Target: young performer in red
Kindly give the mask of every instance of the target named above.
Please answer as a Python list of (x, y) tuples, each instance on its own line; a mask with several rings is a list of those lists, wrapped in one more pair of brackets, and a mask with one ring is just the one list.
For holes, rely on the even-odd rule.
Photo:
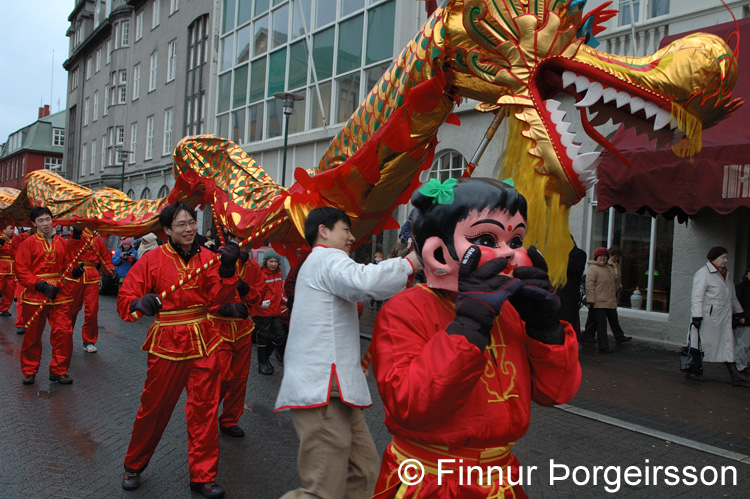
[[(71, 262), (72, 257), (67, 244), (62, 238), (56, 235), (51, 212), (47, 207), (33, 207), (30, 214), (31, 223), (37, 228), (37, 233), (23, 241), (18, 247), (16, 254), (16, 275), (19, 283), (23, 288), (18, 301), (23, 304), (21, 319), (27, 330), (22, 344), (21, 357), (21, 367), (23, 375), (23, 384), (33, 384), (39, 367), (42, 350), (41, 338), (46, 322), (50, 324), (50, 342), (52, 346), (52, 356), (49, 368), (49, 379), (64, 384), (71, 384), (73, 380), (67, 373), (70, 365), (72, 350), (72, 330), (68, 307), (71, 300), (68, 288), (67, 276), (61, 275)], [(84, 268), (80, 265), (72, 269), (71, 278), (76, 279), (82, 275)], [(33, 321), (29, 323), (30, 319), (41, 306), (39, 313)]]
[[(550, 284), (543, 259), (533, 246), (527, 251), (522, 247), (526, 228), (526, 201), (515, 189), (492, 179), (467, 179), (429, 182), (413, 195), (412, 202), (417, 211), (411, 227), (415, 245), (423, 261), (428, 283), (404, 290), (385, 304), (377, 317), (372, 340), (372, 366), (386, 411), (385, 423), (394, 440), (385, 450), (374, 498), (408, 497), (412, 498), (457, 497), (469, 498), (526, 497), (518, 482), (518, 462), (511, 452), (513, 443), (525, 434), (529, 424), (531, 400), (545, 406), (567, 402), (575, 395), (580, 381), (577, 338), (569, 324), (559, 321), (559, 301)], [(399, 465), (412, 458), (424, 465), (425, 475), (419, 485), (409, 485), (399, 480)], [(502, 477), (474, 474), (470, 484), (460, 472), (470, 466), (502, 468)], [(439, 482), (437, 462), (443, 460), (442, 486)]]
[(101, 280), (100, 270), (114, 275), (114, 270), (109, 252), (103, 239), (97, 235), (93, 235), (89, 243), (83, 238), (81, 229), (73, 227), (69, 244), (74, 254), (83, 248), (83, 252), (79, 258), (84, 265), (84, 274), (72, 284), (71, 289), (72, 301), (70, 306), (71, 322), (74, 329), (78, 313), (84, 307), (84, 322), (82, 328), (82, 334), (83, 348), (91, 354), (97, 351), (96, 344), (98, 337), (99, 284)]
[[(231, 302), (211, 307), (209, 315), (212, 324), (221, 334), (224, 340), (217, 352), (222, 370), (220, 401), (223, 401), (222, 411), (219, 417), (219, 427), (223, 433), (233, 437), (243, 437), (245, 433), (237, 424), (243, 412), (252, 351), (251, 334), (255, 326), (249, 315), (249, 306), (255, 304), (263, 293), (264, 283), (260, 267), (251, 259), (251, 245), (241, 247), (237, 270), (239, 279), (236, 294)], [(238, 244), (242, 239), (229, 233), (227, 240)]]
[(15, 246), (12, 242), (14, 232), (14, 228), (13, 224), (3, 223), (2, 235), (0, 237), (0, 316), (11, 316), (9, 309), (14, 297), (16, 282), (13, 266), (14, 266), (14, 260)]
[(158, 219), (170, 241), (140, 258), (127, 275), (119, 292), (117, 304), (118, 313), (125, 321), (134, 321), (133, 312), (156, 317), (142, 348), (148, 351), (148, 368), (140, 407), (133, 426), (133, 431), (124, 463), (125, 470), (122, 487), (127, 490), (134, 490), (140, 485), (140, 473), (147, 467), (183, 390), (187, 389), (187, 402), (185, 408), (188, 436), (188, 459), (191, 489), (199, 491), (206, 497), (223, 497), (225, 488), (215, 483), (219, 453), (217, 419), (220, 383), (220, 368), (215, 351), (223, 340), (207, 319), (207, 306), (232, 302), (235, 296), (237, 283), (236, 262), (240, 253), (236, 243), (220, 249), (221, 266), (212, 266), (160, 301), (160, 294), (210, 261), (216, 255), (196, 243), (197, 225), (195, 211), (181, 202), (165, 207)]
[(261, 267), (265, 284), (265, 290), (260, 305), (254, 308), (253, 319), (256, 325), (255, 333), (258, 353), (258, 372), (265, 375), (273, 375), (274, 369), (269, 359), (274, 348), (283, 348), (285, 341), (285, 330), (282, 316), (286, 300), (284, 293), (284, 281), (282, 275), (280, 263), (280, 256), (270, 249), (265, 252)]

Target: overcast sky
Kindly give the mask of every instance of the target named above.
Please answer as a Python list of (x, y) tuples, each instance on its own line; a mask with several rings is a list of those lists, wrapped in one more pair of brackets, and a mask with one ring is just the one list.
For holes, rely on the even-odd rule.
[(0, 143), (6, 142), (10, 134), (36, 121), (40, 105), (50, 104), (52, 113), (66, 109), (67, 75), (61, 64), (68, 58), (69, 40), (65, 34), (70, 24), (67, 20), (75, 5), (75, 0), (32, 0), (25, 2), (9, 1), (3, 3), (3, 26), (0, 30)]

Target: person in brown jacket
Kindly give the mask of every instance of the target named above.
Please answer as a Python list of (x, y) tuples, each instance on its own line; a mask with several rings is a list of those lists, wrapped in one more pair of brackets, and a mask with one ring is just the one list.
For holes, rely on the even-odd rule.
[(617, 313), (617, 286), (614, 267), (607, 263), (610, 257), (609, 251), (603, 246), (594, 251), (594, 259), (588, 262), (589, 267), (586, 276), (586, 299), (590, 314), (594, 314), (594, 323), (596, 328), (599, 352), (604, 353), (611, 353), (607, 337), (607, 321), (610, 325), (617, 343), (622, 343), (632, 340), (631, 336), (626, 336), (619, 324)]

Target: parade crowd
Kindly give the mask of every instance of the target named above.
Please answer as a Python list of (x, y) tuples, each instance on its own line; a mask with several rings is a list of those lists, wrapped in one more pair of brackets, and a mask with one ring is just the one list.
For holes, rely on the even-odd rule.
[[(34, 385), (40, 366), (43, 330), (49, 324), (52, 353), (48, 379), (71, 386), (70, 366), (76, 317), (84, 309), (81, 344), (88, 354), (97, 352), (98, 287), (103, 274), (120, 281), (116, 311), (125, 322), (153, 316), (142, 349), (148, 352), (146, 377), (124, 462), (122, 489), (137, 489), (184, 390), (190, 488), (208, 498), (223, 497), (226, 489), (217, 483), (220, 432), (239, 439), (246, 434), (238, 423), (243, 413), (253, 343), (257, 344), (258, 372), (272, 376), (271, 354), (284, 363), (283, 377), (275, 406), (277, 411), (290, 411), (299, 442), (298, 471), (302, 486), (285, 494), (283, 498), (526, 497), (517, 477), (520, 464), (511, 451), (514, 443), (527, 432), (531, 401), (544, 406), (566, 403), (574, 396), (582, 379), (578, 358), (581, 325), (561, 320), (561, 300), (549, 280), (545, 259), (536, 248), (522, 245), (527, 229), (526, 200), (512, 186), (490, 179), (468, 179), (441, 182), (433, 179), (415, 192), (405, 243), (385, 259), (379, 254), (375, 264), (359, 264), (350, 257), (356, 242), (347, 213), (333, 207), (318, 208), (308, 213), (304, 228), (305, 246), (286, 280), (281, 277), (281, 255), (267, 249), (259, 266), (241, 235), (228, 232), (221, 239), (199, 236), (196, 212), (181, 201), (164, 208), (158, 218), (167, 240), (159, 246), (153, 233), (143, 238), (139, 252), (126, 237), (112, 255), (100, 236), (86, 228), (69, 227), (67, 239), (58, 235), (50, 209), (35, 206), (29, 215), (33, 229), (19, 234), (7, 223), (0, 239), (1, 315), (7, 316), (15, 296), (17, 334), (24, 334), (21, 356), (22, 384)], [(606, 322), (613, 324), (615, 273), (606, 263), (610, 252), (598, 250), (591, 267), (603, 271), (589, 287), (593, 321), (586, 334), (598, 333), (601, 351), (606, 348)], [(435, 473), (429, 466), (419, 485), (401, 480), (401, 464), (413, 460), (430, 464), (442, 459), (465, 466), (496, 466), (508, 480), (467, 483)], [(393, 439), (380, 458), (362, 412), (373, 404), (365, 377), (371, 366), (385, 409), (385, 423)], [(369, 352), (360, 352), (359, 319), (362, 303), (379, 307)], [(620, 331), (615, 331), (618, 342), (629, 341)]]

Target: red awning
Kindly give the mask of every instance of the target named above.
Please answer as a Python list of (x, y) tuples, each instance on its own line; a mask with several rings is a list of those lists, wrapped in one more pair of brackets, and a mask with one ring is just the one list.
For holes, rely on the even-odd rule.
[[(705, 207), (725, 215), (740, 207), (750, 207), (750, 19), (739, 20), (741, 45), (739, 52), (739, 77), (731, 97), (742, 97), (747, 102), (730, 117), (711, 128), (704, 130), (702, 151), (692, 159), (678, 157), (669, 148), (653, 151), (653, 143), (649, 144), (644, 137), (637, 137), (633, 130), (620, 128), (611, 143), (633, 163), (634, 168), (629, 168), (605, 150), (598, 172), (597, 196), (599, 211), (612, 207), (624, 211), (678, 216), (693, 215)], [(726, 41), (735, 30), (735, 23), (731, 23), (696, 30), (718, 35)], [(663, 46), (688, 33), (665, 37)], [(730, 43), (733, 48), (735, 41), (734, 37)]]

